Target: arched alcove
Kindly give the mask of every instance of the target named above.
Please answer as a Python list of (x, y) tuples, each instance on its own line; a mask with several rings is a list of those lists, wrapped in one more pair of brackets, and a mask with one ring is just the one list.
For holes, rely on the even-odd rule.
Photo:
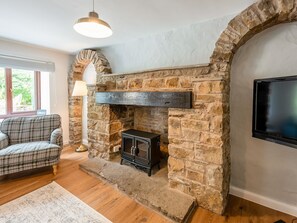
[[(71, 95), (73, 90), (74, 84), (76, 80), (82, 80), (84, 71), (88, 64), (92, 63), (94, 66), (98, 76), (111, 73), (111, 69), (108, 61), (105, 57), (100, 51), (90, 50), (81, 50), (77, 55), (71, 67), (68, 77), (69, 112), (69, 144), (80, 144), (82, 139), (82, 97), (72, 97)], [(88, 86), (88, 97), (95, 97), (95, 86)], [(91, 98), (87, 100), (93, 100)]]
[(209, 76), (212, 78), (221, 78), (223, 85), (221, 86), (220, 93), (224, 98), (219, 102), (221, 110), (222, 127), (224, 130), (221, 135), (222, 143), (221, 150), (222, 148), (223, 160), (221, 172), (222, 183), (221, 200), (222, 204), (221, 208), (216, 208), (215, 212), (222, 213), (227, 203), (227, 198), (229, 190), (230, 174), (230, 110), (229, 106), (230, 90), (230, 74), (233, 57), (239, 48), (251, 38), (262, 31), (272, 26), (282, 23), (292, 22), (297, 20), (297, 0), (263, 0), (255, 3), (242, 12), (229, 22), (228, 26), (222, 33), (216, 43), (215, 48), (210, 60), (210, 71)]

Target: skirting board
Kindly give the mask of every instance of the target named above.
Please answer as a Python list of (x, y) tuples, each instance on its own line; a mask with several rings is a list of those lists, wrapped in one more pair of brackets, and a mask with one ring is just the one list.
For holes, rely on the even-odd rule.
[(230, 188), (230, 194), (234, 195), (241, 198), (251, 201), (256, 203), (284, 213), (286, 213), (293, 216), (297, 216), (297, 207), (292, 205), (287, 204), (267, 197), (248, 191), (242, 189), (231, 185)]

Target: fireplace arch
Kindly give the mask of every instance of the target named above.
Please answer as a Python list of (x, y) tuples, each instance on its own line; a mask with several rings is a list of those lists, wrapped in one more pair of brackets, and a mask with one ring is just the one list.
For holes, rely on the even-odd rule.
[[(297, 21), (297, 0), (260, 0), (250, 6), (231, 20), (226, 28), (222, 33), (216, 43), (215, 48), (210, 59), (210, 77), (221, 77), (223, 85), (221, 89), (226, 89), (222, 91), (225, 103), (221, 102), (222, 112), (221, 116), (222, 118), (222, 123), (225, 129), (229, 129), (230, 127), (229, 119), (230, 115), (229, 105), (230, 91), (229, 92), (231, 67), (233, 57), (238, 49), (254, 36), (259, 33), (268, 28), (279, 24)], [(222, 166), (222, 182), (221, 201), (222, 206), (213, 211), (217, 213), (222, 213), (226, 205), (227, 197), (229, 189), (230, 173), (230, 129), (226, 133), (221, 135), (223, 144), (222, 145), (222, 154), (224, 154)]]

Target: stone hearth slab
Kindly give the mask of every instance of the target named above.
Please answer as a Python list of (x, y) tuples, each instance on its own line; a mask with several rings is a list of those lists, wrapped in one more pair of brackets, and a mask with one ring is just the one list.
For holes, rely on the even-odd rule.
[(133, 166), (127, 165), (120, 165), (119, 158), (112, 161), (108, 161), (98, 158), (94, 158), (80, 164), (80, 168), (90, 174), (97, 176), (106, 180), (131, 197), (143, 204), (159, 212), (177, 222), (187, 222), (196, 207), (196, 203), (194, 198), (190, 196), (173, 189), (169, 188), (168, 184), (167, 175), (168, 172), (165, 164), (163, 164), (161, 170), (157, 170), (156, 166), (153, 170), (152, 176), (148, 177), (147, 173), (137, 169)]

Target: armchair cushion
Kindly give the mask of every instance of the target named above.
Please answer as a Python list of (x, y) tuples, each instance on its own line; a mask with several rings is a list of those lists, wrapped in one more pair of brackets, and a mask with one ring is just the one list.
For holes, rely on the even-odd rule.
[(5, 134), (1, 132), (0, 133), (0, 150), (7, 147), (9, 143), (8, 136)]
[(41, 141), (37, 142), (34, 142), (17, 144), (9, 146), (7, 148), (0, 150), (0, 176), (3, 175), (21, 171), (23, 170), (36, 168), (45, 166), (49, 166), (54, 164), (58, 162), (60, 157), (61, 149), (58, 145), (52, 144), (46, 141)]

